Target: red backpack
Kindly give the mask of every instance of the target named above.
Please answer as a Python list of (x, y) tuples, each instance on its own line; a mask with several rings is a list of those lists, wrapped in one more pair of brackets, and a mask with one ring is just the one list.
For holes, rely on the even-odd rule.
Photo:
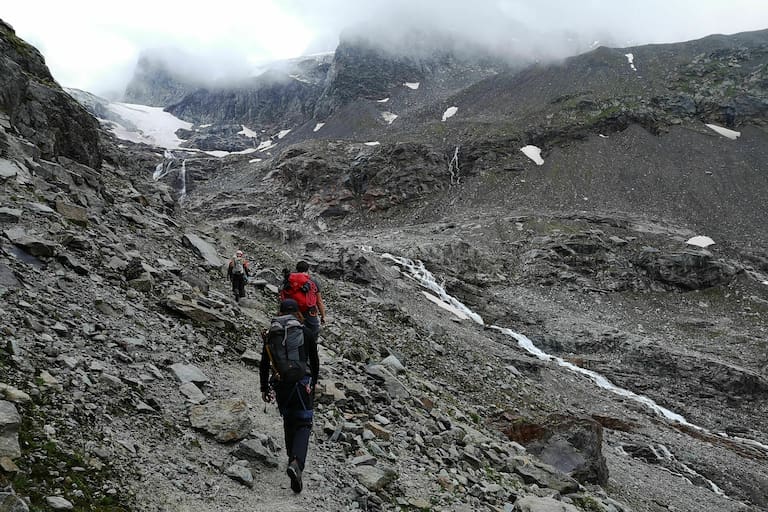
[(317, 306), (317, 294), (318, 290), (317, 286), (307, 273), (290, 273), (287, 277), (280, 292), (280, 300), (291, 299), (296, 301), (302, 313), (306, 313), (309, 309)]

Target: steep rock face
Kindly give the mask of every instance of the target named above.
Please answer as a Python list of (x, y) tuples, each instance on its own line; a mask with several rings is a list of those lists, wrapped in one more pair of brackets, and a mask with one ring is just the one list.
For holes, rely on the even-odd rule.
[(17, 37), (12, 27), (0, 20), (0, 110), (8, 116), (11, 124), (19, 133), (39, 147), (44, 158), (50, 159), (60, 156), (65, 156), (96, 169), (101, 165), (101, 153), (98, 139), (99, 123), (67, 94), (61, 88), (52, 77), (41, 54), (34, 48)]
[(304, 82), (280, 73), (271, 73), (233, 87), (221, 88), (204, 88), (196, 90), (166, 109), (177, 117), (198, 123), (241, 123), (252, 129), (267, 128), (288, 128), (304, 122), (311, 117), (311, 113), (319, 91), (315, 84)]
[(192, 79), (173, 72), (164, 59), (157, 55), (143, 54), (139, 59), (133, 76), (126, 88), (124, 102), (142, 104), (152, 106), (165, 106), (179, 101), (187, 94), (195, 90), (200, 84)]
[[(277, 164), (284, 190), (289, 196), (303, 197), (303, 215), (307, 218), (344, 216), (355, 210), (369, 211), (384, 210), (449, 186), (450, 177), (445, 157), (430, 146), (412, 143), (405, 143), (379, 148), (374, 146), (331, 144), (326, 147), (312, 145), (291, 148), (278, 159)], [(350, 150), (359, 152), (353, 159), (346, 152)]]

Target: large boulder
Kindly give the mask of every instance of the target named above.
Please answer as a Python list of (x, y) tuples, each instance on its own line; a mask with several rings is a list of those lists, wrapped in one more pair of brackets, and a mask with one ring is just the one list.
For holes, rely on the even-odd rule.
[(607, 484), (608, 478), (608, 470), (602, 451), (603, 430), (600, 424), (592, 418), (553, 414), (538, 422), (502, 415), (502, 430), (509, 439), (519, 443), (545, 463), (583, 483)]
[(191, 248), (198, 256), (202, 258), (207, 266), (213, 268), (220, 268), (223, 263), (214, 246), (193, 233), (185, 233), (182, 240), (183, 245)]
[(248, 412), (248, 404), (242, 399), (225, 399), (215, 401), (202, 405), (195, 405), (190, 408), (189, 417), (192, 427), (202, 430), (211, 435), (218, 441), (224, 443), (244, 439), (250, 432), (253, 424)]

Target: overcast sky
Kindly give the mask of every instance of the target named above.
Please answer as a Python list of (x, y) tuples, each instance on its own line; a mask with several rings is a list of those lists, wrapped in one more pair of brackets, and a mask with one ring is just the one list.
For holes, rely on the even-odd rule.
[[(19, 35), (39, 48), (57, 80), (64, 86), (81, 88), (100, 94), (123, 90), (141, 51), (149, 48), (178, 47), (193, 55), (214, 74), (222, 74), (234, 68), (252, 66), (265, 61), (334, 50), (341, 29), (363, 22), (374, 22), (384, 35), (407, 22), (421, 27), (446, 29), (502, 51), (515, 44), (517, 50), (545, 52), (539, 46), (566, 32), (584, 37), (598, 37), (619, 45), (682, 41), (716, 33), (730, 33), (768, 28), (768, 0), (246, 0), (207, 1), (137, 0), (118, 2), (89, 0), (9, 1), (0, 10), (0, 17), (14, 27)], [(553, 56), (565, 50), (553, 47), (550, 52)]]

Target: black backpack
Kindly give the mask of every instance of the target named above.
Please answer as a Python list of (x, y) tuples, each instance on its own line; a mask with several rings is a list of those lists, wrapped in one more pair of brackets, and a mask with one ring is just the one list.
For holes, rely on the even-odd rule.
[(284, 315), (272, 319), (271, 324), (264, 336), (265, 347), (276, 379), (283, 384), (289, 384), (296, 383), (309, 373), (306, 354), (304, 348), (304, 342), (303, 325), (292, 315)]

